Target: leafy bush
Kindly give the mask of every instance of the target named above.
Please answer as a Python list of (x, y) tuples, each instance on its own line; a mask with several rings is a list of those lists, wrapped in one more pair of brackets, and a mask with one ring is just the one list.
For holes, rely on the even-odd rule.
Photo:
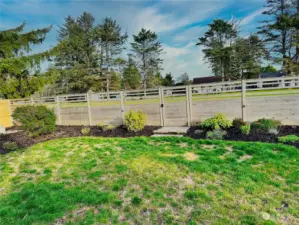
[(240, 129), (241, 133), (245, 135), (249, 135), (251, 128), (251, 126), (249, 125), (242, 125), (244, 126), (240, 126)]
[(146, 115), (141, 111), (135, 112), (137, 111), (130, 110), (129, 112), (125, 114), (125, 124), (128, 130), (136, 132), (144, 129), (146, 122)]
[(256, 121), (251, 124), (251, 128), (256, 130), (259, 131), (266, 132), (270, 132), (268, 131), (272, 129), (276, 129), (281, 125), (280, 121), (271, 119), (267, 119), (264, 118), (260, 119)]
[(81, 134), (85, 136), (89, 135), (91, 131), (90, 128), (86, 127), (81, 130)]
[(278, 141), (282, 143), (286, 143), (290, 142), (290, 143), (299, 141), (299, 137), (295, 135), (290, 135), (286, 136), (278, 137)]
[(232, 126), (232, 122), (227, 119), (226, 118), (223, 114), (217, 114), (217, 115), (204, 121), (203, 121), (201, 125), (203, 129), (210, 130), (220, 129), (224, 129), (228, 128)]
[(244, 126), (246, 125), (246, 121), (245, 123), (242, 118), (235, 118), (232, 123), (232, 127), (233, 126), (237, 128), (241, 128), (239, 127)]
[(29, 132), (30, 137), (31, 136), (39, 136), (39, 135), (51, 133), (55, 131), (56, 116), (54, 112), (46, 107), (44, 106), (34, 106), (30, 105), (32, 106), (26, 106), (18, 107), (14, 112), (12, 115), (13, 119), (22, 125), (22, 128)]
[(218, 140), (222, 140), (223, 138), (227, 133), (226, 131), (219, 129), (214, 129), (213, 131), (209, 131), (206, 133), (206, 137), (207, 139)]
[(5, 142), (3, 145), (3, 149), (9, 151), (14, 151), (18, 149), (19, 148), (17, 143), (15, 142)]

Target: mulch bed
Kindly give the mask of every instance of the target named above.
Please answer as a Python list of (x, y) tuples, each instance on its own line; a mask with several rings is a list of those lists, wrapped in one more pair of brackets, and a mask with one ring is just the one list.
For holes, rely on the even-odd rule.
[[(224, 140), (243, 141), (255, 141), (271, 143), (278, 143), (278, 137), (283, 136), (291, 135), (295, 135), (299, 136), (299, 126), (281, 126), (279, 129), (279, 134), (277, 135), (273, 134), (263, 133), (259, 131), (251, 130), (250, 134), (249, 135), (245, 135), (240, 132), (238, 128), (232, 127), (227, 130), (227, 134), (224, 138)], [(202, 129), (199, 127), (192, 127), (187, 131), (187, 136), (188, 136), (195, 139), (205, 139), (206, 135), (206, 132), (198, 133), (198, 131)], [(286, 144), (291, 145), (296, 147), (299, 148), (299, 142), (295, 142), (293, 143), (283, 143)]]
[[(38, 137), (30, 137), (26, 132), (22, 131), (15, 133), (0, 135), (0, 154), (5, 154), (9, 152), (5, 151), (2, 147), (5, 142), (16, 142), (20, 148), (26, 148), (45, 141), (55, 139), (73, 137), (78, 137), (83, 136), (81, 130), (86, 126), (57, 126), (56, 130), (53, 134), (42, 135)], [(89, 127), (91, 131), (89, 136), (102, 137), (126, 137), (147, 136), (151, 136), (155, 130), (161, 127), (150, 126), (146, 126), (143, 131), (135, 132), (129, 132), (126, 128), (122, 126), (106, 131), (103, 130), (97, 126)], [(18, 126), (10, 129), (8, 131), (19, 130)]]

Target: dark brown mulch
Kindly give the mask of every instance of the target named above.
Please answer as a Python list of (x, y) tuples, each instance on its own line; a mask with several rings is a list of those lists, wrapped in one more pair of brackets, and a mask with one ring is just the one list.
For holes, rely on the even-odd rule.
[[(27, 133), (23, 131), (18, 132), (10, 134), (0, 135), (0, 154), (4, 154), (9, 152), (4, 150), (2, 146), (6, 142), (16, 142), (20, 148), (29, 147), (38, 143), (53, 139), (73, 137), (78, 137), (83, 136), (81, 131), (84, 126), (57, 126), (56, 130), (53, 134), (42, 135), (38, 137), (29, 137)], [(97, 126), (89, 127), (91, 131), (89, 136), (102, 137), (124, 137), (147, 136), (151, 136), (155, 130), (161, 127), (150, 126), (146, 126), (142, 131), (136, 132), (129, 132), (125, 127), (121, 126), (111, 130), (105, 131)], [(9, 130), (16, 130), (20, 129), (16, 127)]]
[[(278, 135), (265, 133), (259, 131), (253, 130), (252, 129), (249, 135), (245, 135), (240, 132), (238, 128), (232, 127), (227, 130), (227, 134), (224, 138), (224, 140), (245, 141), (255, 141), (271, 143), (278, 143), (278, 137), (283, 136), (291, 135), (295, 135), (299, 136), (299, 126), (281, 126), (279, 129), (279, 133)], [(188, 136), (195, 139), (205, 139), (206, 135), (206, 132), (201, 132), (203, 133), (196, 134), (196, 131), (202, 129), (199, 127), (192, 127), (187, 131), (187, 136)], [(293, 143), (284, 143), (286, 144), (294, 146), (298, 148), (299, 148), (299, 142), (295, 142)]]

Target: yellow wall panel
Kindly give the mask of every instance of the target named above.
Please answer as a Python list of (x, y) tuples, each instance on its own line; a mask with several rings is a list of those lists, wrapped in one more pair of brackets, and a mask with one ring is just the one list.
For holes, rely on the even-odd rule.
[(0, 100), (0, 125), (6, 127), (8, 127), (12, 126), (11, 116), (10, 114), (10, 110), (9, 101), (7, 100)]

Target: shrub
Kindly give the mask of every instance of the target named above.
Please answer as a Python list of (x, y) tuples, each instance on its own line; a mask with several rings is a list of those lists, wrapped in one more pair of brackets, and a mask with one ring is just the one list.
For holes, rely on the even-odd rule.
[(257, 130), (257, 131), (268, 132), (271, 130), (276, 129), (281, 125), (280, 121), (271, 119), (267, 119), (263, 118), (256, 121), (251, 124), (251, 128)]
[(282, 143), (288, 143), (288, 142), (290, 143), (299, 141), (299, 137), (295, 135), (290, 135), (286, 136), (278, 137), (278, 141)]
[(242, 118), (235, 118), (232, 123), (232, 127), (233, 126), (237, 128), (241, 128), (239, 127), (244, 126), (246, 125), (246, 121), (245, 123)]
[(86, 127), (81, 130), (81, 134), (85, 136), (89, 135), (91, 131), (90, 128)]
[(15, 142), (5, 142), (3, 145), (3, 149), (9, 151), (14, 151), (18, 149), (19, 148), (17, 143)]
[(103, 126), (102, 127), (103, 132), (104, 131), (108, 131), (112, 130), (116, 128), (116, 126), (112, 125), (105, 125)]
[(242, 125), (241, 127), (240, 125), (240, 130), (242, 134), (247, 135), (249, 135), (251, 128), (251, 126), (249, 125)]
[(13, 119), (22, 125), (22, 128), (27, 131), (28, 131), (30, 136), (39, 136), (39, 135), (51, 133), (55, 131), (56, 116), (54, 112), (46, 107), (44, 106), (23, 106), (17, 108), (12, 115)]
[(146, 122), (146, 115), (141, 111), (135, 112), (137, 111), (130, 110), (129, 112), (125, 114), (125, 124), (128, 130), (136, 132), (144, 129)]
[(203, 129), (210, 130), (220, 129), (224, 129), (228, 128), (232, 126), (232, 122), (227, 119), (226, 118), (223, 114), (217, 114), (217, 115), (204, 121), (203, 121), (201, 125)]
[(226, 131), (219, 129), (214, 129), (213, 131), (209, 131), (206, 133), (206, 137), (207, 139), (218, 140), (222, 140), (223, 138), (227, 133)]

